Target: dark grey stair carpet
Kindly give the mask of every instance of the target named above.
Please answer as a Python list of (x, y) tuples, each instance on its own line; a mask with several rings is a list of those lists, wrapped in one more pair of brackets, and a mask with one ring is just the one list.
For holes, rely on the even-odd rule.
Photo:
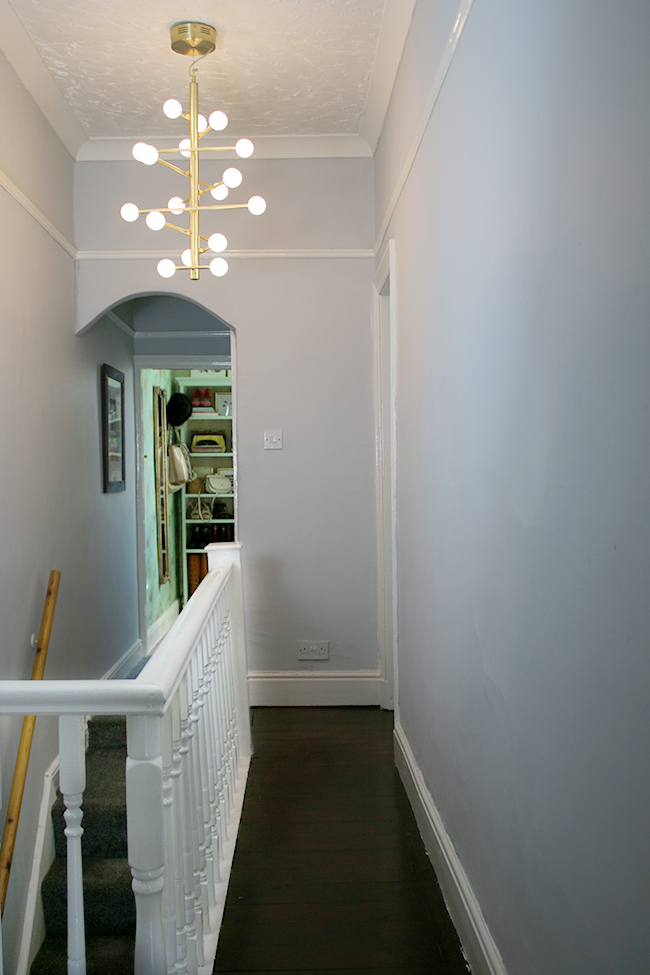
[[(89, 723), (89, 746), (86, 757), (86, 787), (83, 804), (82, 837), (87, 965), (87, 975), (130, 975), (133, 971), (135, 924), (135, 907), (131, 884), (131, 874), (127, 859), (125, 768), (126, 756), (126, 723), (124, 718), (98, 717)], [(62, 798), (59, 794), (52, 810), (56, 858), (42, 884), (41, 890), (46, 930), (46, 938), (31, 967), (31, 975), (66, 975), (67, 971), (67, 867)]]

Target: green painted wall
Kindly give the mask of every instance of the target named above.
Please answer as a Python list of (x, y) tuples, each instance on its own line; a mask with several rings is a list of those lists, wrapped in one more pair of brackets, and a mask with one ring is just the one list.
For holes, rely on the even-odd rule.
[(180, 595), (179, 533), (178, 493), (170, 495), (169, 512), (170, 562), (171, 576), (169, 581), (161, 585), (159, 579), (157, 542), (154, 458), (154, 387), (164, 388), (169, 398), (173, 392), (173, 378), (176, 373), (169, 370), (143, 369), (141, 373), (143, 450), (144, 455), (143, 470), (143, 486), (145, 529), (146, 580), (146, 622), (148, 628), (159, 619), (173, 604)]

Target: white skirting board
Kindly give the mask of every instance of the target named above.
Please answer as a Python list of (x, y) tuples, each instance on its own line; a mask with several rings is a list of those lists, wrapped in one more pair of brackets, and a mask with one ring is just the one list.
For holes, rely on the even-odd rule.
[(166, 635), (179, 615), (180, 611), (180, 604), (179, 600), (175, 600), (173, 604), (148, 628), (148, 651), (149, 656)]
[(339, 671), (335, 672), (277, 671), (249, 671), (248, 680), (251, 706), (357, 706), (380, 705), (382, 677), (378, 671)]
[(507, 975), (503, 961), (490, 932), (478, 901), (432, 797), (426, 785), (402, 727), (398, 722), (394, 732), (395, 760), (425, 845), (432, 862), (450, 914), (456, 928), (473, 975)]

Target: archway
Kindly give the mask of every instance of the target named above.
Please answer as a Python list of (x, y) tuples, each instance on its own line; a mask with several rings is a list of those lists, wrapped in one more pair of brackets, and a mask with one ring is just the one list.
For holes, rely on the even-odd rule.
[[(192, 372), (201, 371), (203, 378), (196, 385), (215, 381), (210, 373), (227, 370), (229, 383), (234, 383), (234, 331), (228, 323), (201, 305), (183, 296), (155, 293), (133, 295), (109, 308), (85, 328), (107, 319), (131, 337), (133, 354), (134, 425), (132, 454), (135, 473), (139, 631), (143, 656), (152, 650), (169, 629), (188, 596), (188, 571), (187, 567), (189, 496), (184, 488), (169, 494), (169, 519), (166, 533), (169, 570), (164, 578), (159, 569), (159, 530), (156, 501), (156, 452), (153, 448), (154, 420), (153, 397), (155, 388), (168, 397), (174, 392), (192, 390)], [(233, 469), (233, 487), (226, 511), (232, 516), (229, 540), (234, 540), (236, 505), (233, 446), (236, 441), (235, 419), (232, 415), (221, 425), (228, 427), (227, 443), (229, 458), (220, 462)], [(227, 389), (236, 397), (234, 386)], [(179, 435), (187, 437), (182, 427)]]

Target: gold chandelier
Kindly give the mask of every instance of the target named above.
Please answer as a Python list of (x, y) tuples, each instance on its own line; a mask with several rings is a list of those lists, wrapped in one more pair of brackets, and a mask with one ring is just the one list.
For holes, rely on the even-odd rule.
[[(163, 104), (163, 112), (168, 119), (183, 117), (189, 121), (189, 138), (183, 139), (175, 149), (158, 149), (141, 141), (134, 145), (132, 153), (136, 160), (146, 165), (153, 165), (158, 162), (189, 179), (189, 196), (184, 199), (178, 196), (169, 199), (167, 207), (143, 209), (132, 203), (124, 203), (120, 212), (124, 221), (133, 222), (142, 214), (146, 214), (146, 224), (153, 232), (168, 227), (189, 236), (189, 247), (182, 252), (180, 266), (167, 258), (160, 260), (157, 266), (158, 273), (165, 278), (171, 278), (177, 270), (189, 270), (191, 280), (199, 280), (200, 270), (208, 270), (219, 278), (228, 271), (228, 262), (221, 256), (212, 257), (209, 264), (199, 264), (200, 256), (208, 252), (220, 254), (227, 248), (227, 239), (222, 233), (216, 232), (207, 237), (200, 235), (199, 218), (201, 212), (230, 209), (247, 209), (252, 215), (260, 215), (266, 210), (266, 203), (261, 196), (253, 196), (245, 203), (218, 203), (207, 205), (200, 205), (201, 197), (208, 193), (217, 201), (226, 200), (230, 190), (238, 187), (242, 182), (242, 173), (234, 167), (227, 168), (218, 182), (206, 183), (199, 176), (199, 153), (215, 153), (234, 150), (240, 158), (249, 158), (254, 150), (253, 142), (245, 138), (239, 139), (234, 146), (200, 147), (200, 140), (211, 131), (222, 131), (228, 124), (227, 116), (220, 110), (212, 112), (207, 120), (199, 112), (198, 83), (196, 79), (197, 68), (193, 64), (190, 69), (189, 112), (185, 113), (178, 99), (170, 98)], [(199, 59), (215, 51), (217, 31), (209, 25), (198, 23), (178, 23), (171, 28), (171, 46), (175, 52)], [(165, 214), (189, 214), (189, 228), (177, 226), (167, 221)], [(189, 171), (177, 166), (160, 156), (178, 154), (189, 159)]]

